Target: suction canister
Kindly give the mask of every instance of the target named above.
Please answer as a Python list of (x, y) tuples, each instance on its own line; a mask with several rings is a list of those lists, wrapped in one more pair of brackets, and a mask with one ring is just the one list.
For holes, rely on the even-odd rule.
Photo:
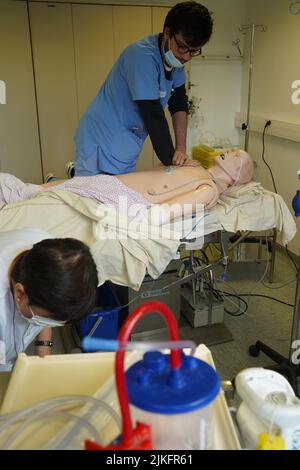
[(136, 363), (127, 370), (126, 379), (129, 400), (131, 407), (131, 416), (133, 421), (142, 422), (152, 427), (153, 449), (210, 449), (213, 445), (212, 412), (212, 405), (220, 390), (220, 380), (214, 369), (208, 364), (192, 356), (181, 355), (181, 364), (179, 370), (171, 367), (170, 355), (166, 355), (159, 352), (148, 352), (144, 354), (143, 360)]
[[(177, 450), (208, 449), (213, 447), (212, 405), (220, 390), (220, 380), (214, 369), (208, 364), (191, 355), (185, 355), (181, 350), (177, 322), (170, 309), (165, 305), (156, 301), (150, 301), (141, 305), (128, 316), (119, 333), (118, 344), (112, 346), (117, 348), (115, 364), (115, 379), (122, 420), (122, 432), (119, 438), (104, 448), (100, 445), (91, 441), (86, 441), (85, 445), (87, 450), (133, 450), (158, 449)], [(166, 320), (172, 345), (170, 354), (164, 354), (156, 350), (147, 351), (141, 360), (132, 365), (125, 374), (124, 367), (125, 351), (130, 349), (130, 336), (135, 326), (140, 319), (153, 312), (159, 313)], [(92, 339), (85, 339), (85, 347), (95, 348), (91, 343)], [(157, 349), (163, 346), (160, 342)], [(102, 341), (99, 348), (103, 349)], [(147, 347), (152, 346), (147, 342)]]

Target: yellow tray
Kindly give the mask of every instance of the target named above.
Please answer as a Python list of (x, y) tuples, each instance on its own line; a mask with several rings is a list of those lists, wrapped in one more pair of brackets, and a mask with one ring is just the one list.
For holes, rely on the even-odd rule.
[[(49, 356), (42, 358), (27, 355), (23, 353), (18, 356), (2, 405), (1, 413), (9, 413), (50, 398), (71, 394), (82, 394), (92, 396), (114, 375), (114, 353), (100, 353), (57, 355)], [(241, 449), (235, 429), (222, 391), (214, 402), (214, 449), (236, 450)], [(29, 449), (38, 449), (62, 429), (61, 425), (50, 422), (43, 425), (42, 429), (23, 444), (20, 440), (20, 445), (12, 448)], [(196, 357), (206, 361), (214, 367), (213, 359), (209, 350), (205, 345), (199, 345), (196, 351)], [(128, 363), (141, 357), (139, 352), (127, 353)]]

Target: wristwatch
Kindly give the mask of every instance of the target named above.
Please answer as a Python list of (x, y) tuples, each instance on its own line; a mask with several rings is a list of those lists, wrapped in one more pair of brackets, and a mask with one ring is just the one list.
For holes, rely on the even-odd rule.
[(52, 348), (53, 346), (53, 341), (40, 340), (36, 340), (35, 342), (35, 346), (49, 347)]

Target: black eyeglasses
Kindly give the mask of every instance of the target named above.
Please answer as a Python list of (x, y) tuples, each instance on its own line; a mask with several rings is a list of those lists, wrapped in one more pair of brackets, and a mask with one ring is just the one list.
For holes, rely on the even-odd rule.
[(192, 49), (185, 45), (178, 43), (178, 42), (175, 35), (173, 36), (177, 45), (179, 52), (185, 54), (185, 53), (189, 53), (192, 57), (198, 56), (202, 54), (202, 48), (198, 49)]

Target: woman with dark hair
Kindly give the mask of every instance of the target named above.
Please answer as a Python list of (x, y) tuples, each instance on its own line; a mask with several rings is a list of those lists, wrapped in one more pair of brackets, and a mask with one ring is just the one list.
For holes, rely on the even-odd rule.
[(80, 319), (90, 314), (95, 305), (96, 290), (98, 281), (96, 266), (87, 246), (80, 241), (71, 238), (59, 239), (50, 238), (49, 234), (41, 230), (31, 229), (24, 230), (0, 232), (0, 339), (1, 345), (0, 370), (10, 370), (19, 353), (25, 351), (34, 338), (38, 354), (42, 356), (51, 352), (52, 343), (51, 338), (51, 328), (61, 326), (71, 321)]

